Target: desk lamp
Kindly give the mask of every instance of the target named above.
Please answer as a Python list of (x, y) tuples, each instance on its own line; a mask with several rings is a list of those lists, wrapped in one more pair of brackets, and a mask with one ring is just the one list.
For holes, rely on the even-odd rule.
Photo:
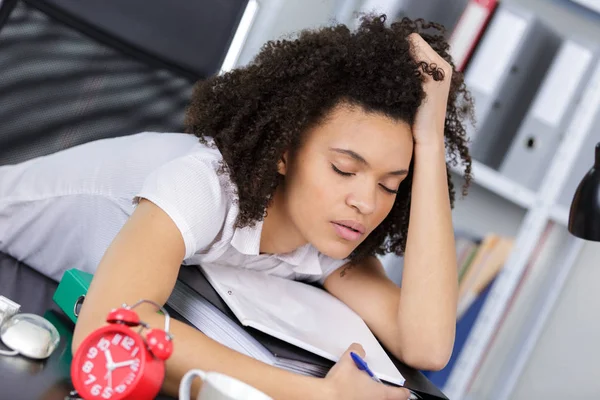
[(594, 241), (600, 241), (600, 142), (595, 146), (595, 161), (593, 166), (583, 178), (578, 186), (571, 204), (569, 217), (568, 228), (569, 232), (575, 236), (584, 239)]

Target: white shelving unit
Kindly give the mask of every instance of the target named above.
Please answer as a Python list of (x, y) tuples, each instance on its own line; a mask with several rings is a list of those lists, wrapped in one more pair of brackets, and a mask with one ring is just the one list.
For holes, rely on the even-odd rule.
[[(528, 210), (535, 206), (535, 202), (536, 194), (530, 190), (504, 176), (497, 171), (476, 160), (473, 160), (472, 168), (473, 184), (477, 185), (524, 209)], [(551, 207), (549, 217), (553, 221), (561, 225), (566, 227), (568, 223), (569, 210), (564, 205), (556, 204)], [(462, 177), (464, 173), (459, 167), (453, 167), (452, 172)]]
[[(519, 206), (525, 209), (529, 209), (533, 206), (535, 198), (535, 194), (530, 190), (504, 176), (495, 170), (476, 160), (472, 161), (472, 169), (473, 183), (478, 185)], [(452, 171), (462, 177), (463, 171), (455, 166)]]
[[(497, 278), (461, 353), (451, 373), (444, 391), (447, 396), (454, 400), (469, 399), (469, 388), (493, 342), (493, 338), (525, 269), (548, 223), (557, 222), (565, 226), (568, 219), (568, 210), (558, 204), (557, 200), (581, 151), (587, 135), (590, 131), (596, 113), (600, 108), (600, 64), (590, 78), (589, 84), (564, 136), (567, 140), (561, 142), (539, 191), (533, 194), (533, 200), (520, 227), (515, 242), (515, 246), (503, 269)], [(538, 301), (536, 306), (539, 310), (534, 323), (527, 327), (516, 345), (522, 347), (523, 351), (518, 353), (517, 360), (511, 360), (510, 369), (495, 386), (505, 388), (495, 393), (490, 393), (490, 399), (508, 399), (518, 377), (556, 299), (555, 292), (562, 287), (581, 247), (581, 240), (573, 239), (566, 242), (564, 250), (566, 255), (561, 261), (561, 273), (556, 275), (555, 279), (550, 279), (551, 292), (545, 291), (537, 293)], [(487, 170), (487, 182), (482, 182), (481, 176), (478, 183), (484, 185), (505, 198), (510, 199), (512, 195), (506, 182), (501, 187), (495, 186), (500, 180)], [(506, 381), (507, 375), (512, 381)]]

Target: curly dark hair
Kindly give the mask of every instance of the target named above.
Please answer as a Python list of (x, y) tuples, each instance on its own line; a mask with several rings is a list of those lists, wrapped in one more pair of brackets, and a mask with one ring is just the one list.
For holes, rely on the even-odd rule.
[[(196, 83), (191, 101), (186, 113), (186, 132), (197, 135), (203, 143), (211, 136), (225, 160), (219, 172), (228, 174), (236, 187), (240, 212), (235, 226), (249, 226), (264, 218), (268, 204), (282, 177), (278, 174), (277, 165), (285, 150), (293, 151), (300, 145), (303, 133), (322, 122), (335, 107), (344, 103), (412, 124), (418, 108), (425, 96), (422, 84), (426, 74), (442, 80), (436, 66), (418, 62), (412, 58), (408, 36), (417, 32), (442, 57), (454, 67), (442, 25), (405, 18), (386, 26), (386, 16), (363, 15), (355, 32), (342, 24), (300, 32), (296, 38), (267, 42), (250, 65)], [(401, 256), (405, 249), (409, 220), (413, 163), (400, 187), (391, 211), (380, 225), (349, 256), (354, 261), (365, 256), (393, 252)], [(472, 115), (472, 100), (465, 86), (462, 73), (454, 71), (452, 75), (444, 131), (448, 165), (456, 166), (462, 159), (465, 181), (463, 189), (464, 195), (471, 180), (471, 161), (462, 120)], [(453, 208), (455, 191), (448, 168), (449, 197)]]

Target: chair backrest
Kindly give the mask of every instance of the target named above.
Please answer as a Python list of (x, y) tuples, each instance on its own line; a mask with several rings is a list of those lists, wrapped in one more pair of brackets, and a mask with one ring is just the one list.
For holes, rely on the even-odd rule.
[[(222, 52), (206, 54), (206, 64), (189, 65), (173, 53), (165, 57), (157, 52), (158, 48), (145, 48), (114, 35), (118, 30), (109, 32), (53, 4), (60, 1), (6, 0), (0, 5), (0, 165), (13, 164), (93, 140), (127, 135), (143, 131), (182, 131), (185, 108), (188, 104), (194, 82), (216, 72), (230, 43), (222, 42)], [(229, 28), (232, 37), (238, 21), (232, 19)], [(121, 0), (107, 0), (102, 3), (126, 3)]]
[(50, 3), (125, 42), (189, 70), (202, 77), (211, 76), (219, 70), (246, 8), (248, 0), (63, 0), (42, 0), (46, 3)]

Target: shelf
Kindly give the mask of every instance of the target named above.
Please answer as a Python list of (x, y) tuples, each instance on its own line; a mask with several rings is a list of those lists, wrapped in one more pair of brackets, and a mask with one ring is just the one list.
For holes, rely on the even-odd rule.
[[(521, 207), (527, 209), (533, 205), (535, 197), (534, 193), (530, 190), (504, 176), (497, 171), (473, 159), (472, 164), (472, 169), (473, 183), (478, 185)], [(464, 175), (462, 170), (457, 167), (452, 167), (451, 171), (461, 176)]]
[[(511, 202), (523, 208), (528, 209), (533, 206), (535, 199), (535, 193), (519, 184), (504, 176), (495, 170), (473, 159), (472, 166), (473, 183), (486, 189)], [(554, 205), (550, 211), (549, 218), (553, 221), (561, 225), (566, 227), (568, 223), (569, 209), (562, 205)], [(463, 171), (453, 166), (452, 172), (463, 177)]]
[(556, 205), (550, 209), (550, 214), (549, 216), (551, 220), (565, 227), (568, 225), (569, 211), (570, 210), (566, 207), (561, 205)]

